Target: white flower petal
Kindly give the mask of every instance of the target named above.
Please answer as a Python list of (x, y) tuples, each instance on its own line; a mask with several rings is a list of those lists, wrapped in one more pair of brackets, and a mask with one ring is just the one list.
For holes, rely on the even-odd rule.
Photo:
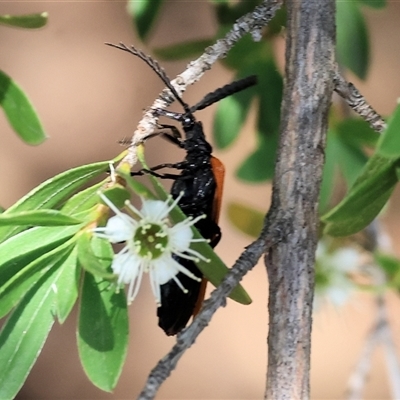
[(191, 242), (193, 238), (193, 232), (189, 226), (179, 223), (174, 226), (170, 228), (169, 232), (170, 232), (169, 238), (170, 238), (169, 242), (173, 250), (181, 251), (185, 251), (189, 247)]
[(125, 247), (122, 251), (114, 256), (111, 267), (115, 274), (119, 275), (119, 283), (123, 283), (125, 284), (129, 283), (136, 278), (139, 272), (139, 268), (142, 261), (137, 255), (133, 254)]
[(105, 227), (99, 227), (94, 230), (94, 233), (108, 240), (112, 243), (118, 243), (126, 241), (132, 238), (136, 229), (137, 225), (136, 221), (135, 221), (126, 214), (120, 214), (109, 218)]
[(152, 260), (150, 268), (153, 276), (156, 282), (160, 285), (167, 283), (170, 280), (179, 272), (178, 268), (176, 266), (177, 263), (175, 261), (171, 256), (164, 256), (157, 259)]
[(149, 220), (150, 223), (155, 221), (160, 222), (165, 219), (168, 215), (168, 211), (169, 209), (168, 204), (162, 201), (156, 200), (144, 200), (141, 211), (143, 217)]
[(334, 267), (344, 272), (349, 272), (354, 271), (359, 263), (360, 259), (360, 253), (356, 250), (352, 248), (343, 248), (339, 249), (333, 253), (330, 260), (330, 264)]

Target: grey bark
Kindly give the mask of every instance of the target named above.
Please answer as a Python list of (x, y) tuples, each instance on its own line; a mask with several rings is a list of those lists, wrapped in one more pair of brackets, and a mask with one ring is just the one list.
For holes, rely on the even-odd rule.
[(272, 205), (267, 218), (279, 234), (279, 241), (270, 248), (265, 258), (269, 282), (269, 319), (267, 383), (265, 397), (269, 399), (309, 399), (309, 381), (313, 295), (314, 285), (314, 265), (318, 231), (318, 199), (323, 167), (329, 107), (334, 87), (335, 63), (334, 47), (335, 41), (335, 0), (287, 0), (287, 29), (285, 82), (282, 107), (281, 134), (273, 186)]

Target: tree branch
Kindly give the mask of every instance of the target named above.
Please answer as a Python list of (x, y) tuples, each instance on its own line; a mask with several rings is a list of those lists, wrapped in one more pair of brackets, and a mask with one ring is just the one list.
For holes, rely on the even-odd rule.
[(346, 80), (340, 73), (337, 68), (334, 80), (335, 86), (335, 90), (347, 103), (350, 107), (366, 121), (369, 123), (372, 128), (377, 132), (382, 133), (386, 127), (386, 123), (378, 113), (369, 105), (365, 99), (354, 85)]
[(226, 305), (226, 298), (236, 286), (247, 272), (251, 270), (265, 251), (270, 240), (270, 233), (269, 229), (264, 229), (264, 233), (261, 234), (260, 238), (247, 247), (218, 287), (211, 294), (209, 299), (204, 302), (202, 308), (189, 327), (188, 327), (178, 334), (176, 343), (168, 354), (162, 358), (151, 372), (143, 389), (139, 397), (140, 400), (148, 400), (153, 399), (162, 383), (165, 381), (177, 364), (177, 363), (186, 350), (193, 344), (198, 336), (207, 325), (218, 308)]
[[(400, 374), (399, 361), (396, 352), (387, 315), (386, 303), (382, 294), (378, 294), (376, 298), (377, 310), (376, 317), (376, 321), (366, 338), (361, 354), (352, 374), (351, 375), (348, 382), (347, 397), (348, 400), (359, 400), (363, 398), (363, 391), (367, 382), (373, 353), (378, 344), (382, 344), (384, 347), (387, 367), (389, 375), (389, 381), (391, 385), (394, 400), (400, 397)], [(383, 272), (379, 270), (380, 274)]]
[[(220, 39), (213, 45), (207, 48), (202, 56), (196, 60), (191, 62), (186, 70), (179, 75), (171, 82), (179, 94), (183, 93), (188, 86), (198, 81), (205, 72), (219, 59), (224, 57), (237, 41), (248, 33), (253, 33), (253, 37), (259, 39), (259, 33), (262, 28), (267, 25), (274, 16), (277, 10), (282, 6), (283, 0), (264, 0), (263, 3), (256, 7), (253, 12), (249, 13), (238, 19), (231, 30), (226, 34), (224, 38)], [(130, 145), (128, 149), (128, 153), (120, 163), (128, 163), (132, 168), (137, 162), (137, 146), (145, 140), (156, 129), (156, 121), (153, 110), (159, 108), (164, 109), (174, 101), (168, 89), (164, 89), (159, 96), (154, 102), (152, 106), (148, 108), (133, 134)]]
[(269, 282), (269, 319), (267, 384), (265, 397), (269, 399), (309, 399), (310, 348), (314, 283), (314, 266), (318, 225), (318, 200), (324, 160), (328, 113), (334, 88), (335, 0), (298, 0), (287, 2), (287, 27), (285, 82), (281, 121), (281, 132), (273, 186), (272, 204), (267, 219), (281, 228), (282, 240), (269, 249), (266, 260)]

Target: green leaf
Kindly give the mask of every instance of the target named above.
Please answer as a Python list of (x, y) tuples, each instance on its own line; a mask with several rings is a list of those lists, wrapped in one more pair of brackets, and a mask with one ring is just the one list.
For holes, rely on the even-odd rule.
[(128, 341), (128, 320), (126, 300), (123, 289), (118, 293), (110, 289), (109, 283), (86, 273), (84, 278), (79, 316), (78, 347), (80, 357), (84, 370), (91, 381), (102, 390), (109, 391), (113, 390), (117, 383), (126, 357)]
[(77, 193), (67, 200), (62, 207), (61, 211), (65, 214), (74, 216), (74, 215), (83, 213), (81, 211), (88, 211), (99, 203), (98, 190), (104, 185), (106, 181), (104, 179), (103, 181)]
[(125, 202), (130, 200), (130, 193), (126, 188), (119, 184), (115, 184), (103, 190), (103, 194), (118, 208), (122, 208), (125, 204)]
[(74, 247), (74, 243), (70, 242), (69, 241), (35, 260), (22, 269), (0, 287), (0, 316), (6, 315), (18, 302), (25, 294), (48, 270), (57, 268), (63, 264)]
[(342, 141), (359, 148), (363, 146), (374, 148), (376, 145), (380, 136), (379, 134), (372, 129), (368, 123), (360, 118), (348, 118), (341, 121), (335, 126), (335, 130), (340, 137)]
[(369, 42), (368, 33), (365, 21), (356, 1), (336, 1), (337, 35), (337, 49), (339, 62), (348, 68), (361, 79), (365, 79), (367, 74), (370, 60), (369, 51)]
[(329, 145), (333, 147), (334, 151), (334, 157), (346, 181), (348, 188), (354, 183), (356, 179), (359, 175), (362, 169), (367, 162), (368, 158), (359, 147), (349, 144), (340, 137), (336, 132), (332, 130)]
[(194, 58), (202, 54), (206, 48), (212, 45), (216, 41), (213, 39), (200, 39), (191, 41), (183, 42), (160, 48), (153, 49), (153, 52), (157, 58), (160, 58), (165, 60), (172, 61), (190, 58)]
[(377, 150), (380, 155), (387, 157), (400, 157), (400, 105), (398, 105), (393, 113), (389, 119), (387, 127), (381, 136), (378, 143)]
[(154, 24), (159, 13), (160, 8), (162, 4), (162, 0), (129, 0), (127, 6), (128, 13), (132, 16), (132, 20), (134, 25), (141, 40), (144, 41), (146, 40)]
[[(34, 189), (4, 212), (2, 215), (9, 213), (54, 207), (71, 194), (82, 185), (86, 183), (99, 174), (106, 171), (109, 167), (109, 161), (105, 161), (97, 163), (81, 166), (62, 173), (46, 181)], [(23, 228), (15, 227), (0, 227), (0, 242), (11, 236), (19, 232)]]
[(279, 134), (280, 114), (283, 86), (283, 80), (277, 69), (273, 58), (269, 57), (268, 59), (260, 61), (257, 66), (259, 81), (257, 88), (260, 100), (258, 105), (257, 138), (257, 148), (240, 166), (236, 173), (239, 178), (245, 181), (252, 182), (262, 182), (273, 178)]
[(362, 4), (366, 5), (372, 8), (378, 9), (386, 7), (387, 4), (386, 0), (359, 0), (361, 4)]
[(282, 34), (284, 27), (285, 29), (287, 19), (287, 15), (286, 6), (284, 5), (278, 10), (277, 10), (275, 15), (271, 21), (269, 22), (267, 27), (268, 29), (268, 37), (271, 37), (276, 36)]
[(258, 111), (258, 127), (264, 136), (270, 137), (272, 141), (277, 140), (272, 138), (278, 135), (280, 126), (280, 116), (283, 88), (283, 79), (277, 68), (274, 58), (271, 57), (266, 60), (259, 63), (257, 68), (259, 80), (259, 84), (256, 86), (260, 97), (260, 101)]
[(366, 227), (376, 217), (388, 200), (397, 182), (396, 167), (398, 163), (398, 159), (388, 159), (383, 157), (376, 153), (369, 159), (362, 172), (343, 200), (334, 208), (322, 217), (322, 221), (326, 223), (324, 233), (334, 236), (346, 236), (356, 233)]
[(257, 183), (272, 179), (274, 174), (275, 163), (277, 143), (278, 139), (277, 135), (274, 135), (271, 139), (267, 139), (264, 135), (258, 134), (258, 143), (257, 148), (240, 166), (236, 173), (238, 178), (246, 182)]
[[(78, 241), (78, 259), (80, 264), (82, 268), (94, 275), (101, 277), (108, 280), (115, 278), (115, 274), (111, 273), (109, 268), (111, 264), (113, 256), (113, 252), (105, 259), (100, 259), (99, 256), (94, 253), (91, 242), (94, 238), (90, 232), (84, 232), (79, 236)], [(105, 240), (101, 240), (102, 245), (108, 247), (110, 246), (109, 242)]]
[(20, 137), (23, 141), (29, 144), (34, 145), (42, 143), (46, 138), (42, 125), (30, 101), (18, 84), (2, 71), (0, 71), (0, 104), (4, 111), (7, 119), (13, 129)]
[(365, 121), (357, 118), (349, 118), (340, 122), (329, 130), (327, 139), (326, 154), (320, 197), (320, 201), (319, 208), (320, 212), (324, 212), (328, 206), (334, 187), (337, 169), (340, 169), (344, 176), (348, 187), (352, 185), (364, 166), (368, 159), (362, 150), (365, 146), (374, 147), (379, 137), (377, 133), (373, 131)]
[(327, 143), (325, 151), (325, 162), (323, 170), (322, 182), (321, 186), (319, 204), (319, 213), (325, 212), (329, 205), (335, 182), (336, 162), (336, 151), (335, 142), (336, 141), (332, 140), (334, 133), (329, 130), (327, 137)]
[(39, 355), (54, 321), (55, 297), (54, 286), (57, 282), (58, 272), (55, 268), (45, 274), (25, 296), (7, 320), (2, 329), (0, 336), (0, 363), (1, 367), (0, 382), (0, 399), (11, 399), (16, 396), (33, 365)]
[[(256, 87), (252, 87), (227, 97), (219, 102), (218, 105), (213, 124), (213, 136), (215, 144), (217, 148), (225, 148), (230, 145), (238, 136), (247, 116), (251, 104), (256, 92)], [(245, 78), (243, 77), (252, 75), (252, 70), (247, 68), (239, 72), (239, 74), (235, 77), (235, 80)]]
[(262, 228), (265, 215), (259, 211), (245, 205), (239, 203), (233, 202), (228, 205), (228, 215), (229, 219), (233, 224), (237, 228), (241, 231), (255, 238), (259, 236)]
[(67, 241), (82, 228), (76, 225), (65, 227), (36, 227), (22, 232), (10, 238), (6, 241), (0, 244), (0, 281), (3, 286), (6, 282), (17, 274), (21, 270), (29, 264)]
[(259, 4), (259, 0), (247, 0), (243, 1), (235, 2), (234, 3), (225, 1), (214, 1), (217, 5), (217, 20), (220, 25), (232, 25), (238, 18), (251, 11)]
[(374, 252), (374, 258), (377, 264), (382, 267), (385, 272), (387, 276), (389, 281), (393, 284), (394, 283), (397, 289), (400, 290), (400, 260), (397, 258), (390, 255), (379, 252)]
[(12, 213), (6, 213), (0, 214), (0, 226), (13, 225), (25, 225), (48, 226), (56, 226), (71, 225), (80, 224), (82, 221), (64, 214), (59, 211), (50, 209), (44, 210), (24, 211)]
[(256, 69), (262, 57), (272, 57), (273, 55), (271, 44), (267, 42), (255, 42), (250, 35), (244, 35), (228, 53), (226, 58), (221, 60), (225, 66), (238, 72), (242, 77), (247, 76), (242, 72), (246, 69), (250, 69), (249, 74), (252, 75), (257, 71), (251, 71), (251, 69)]
[(125, 180), (127, 185), (132, 191), (138, 195), (143, 197), (146, 199), (157, 199), (148, 187), (135, 179), (132, 178), (128, 173), (121, 171), (117, 171), (120, 176)]
[(13, 15), (0, 15), (0, 24), (14, 27), (27, 28), (31, 29), (38, 28), (45, 26), (48, 19), (48, 15), (47, 11), (39, 14)]
[(57, 282), (56, 299), (56, 308), (58, 321), (62, 324), (66, 320), (72, 309), (77, 299), (78, 295), (79, 281), (81, 269), (79, 268), (77, 256), (77, 247), (75, 246), (69, 255), (63, 262), (60, 268), (60, 274)]

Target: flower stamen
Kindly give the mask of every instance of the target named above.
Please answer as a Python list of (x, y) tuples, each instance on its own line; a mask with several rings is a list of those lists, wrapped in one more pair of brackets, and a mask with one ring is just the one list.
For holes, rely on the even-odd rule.
[(190, 248), (191, 243), (206, 241), (205, 239), (194, 239), (191, 227), (206, 215), (202, 215), (195, 218), (190, 217), (172, 226), (168, 218), (169, 212), (176, 206), (183, 195), (183, 191), (173, 202), (170, 195), (166, 202), (141, 198), (143, 207), (139, 210), (128, 201), (124, 203), (131, 215), (126, 214), (120, 211), (104, 194), (100, 193), (100, 197), (103, 201), (116, 215), (109, 219), (106, 226), (93, 229), (96, 235), (113, 243), (126, 243), (123, 249), (115, 255), (111, 266), (112, 270), (118, 277), (118, 287), (128, 283), (127, 298), (129, 304), (135, 299), (142, 281), (143, 273), (148, 273), (153, 294), (158, 305), (161, 306), (161, 291), (160, 287), (172, 279), (184, 293), (188, 292), (176, 274), (181, 273), (194, 280), (199, 282), (203, 279), (195, 275), (177, 261), (177, 257), (197, 262), (209, 260), (198, 252)]

